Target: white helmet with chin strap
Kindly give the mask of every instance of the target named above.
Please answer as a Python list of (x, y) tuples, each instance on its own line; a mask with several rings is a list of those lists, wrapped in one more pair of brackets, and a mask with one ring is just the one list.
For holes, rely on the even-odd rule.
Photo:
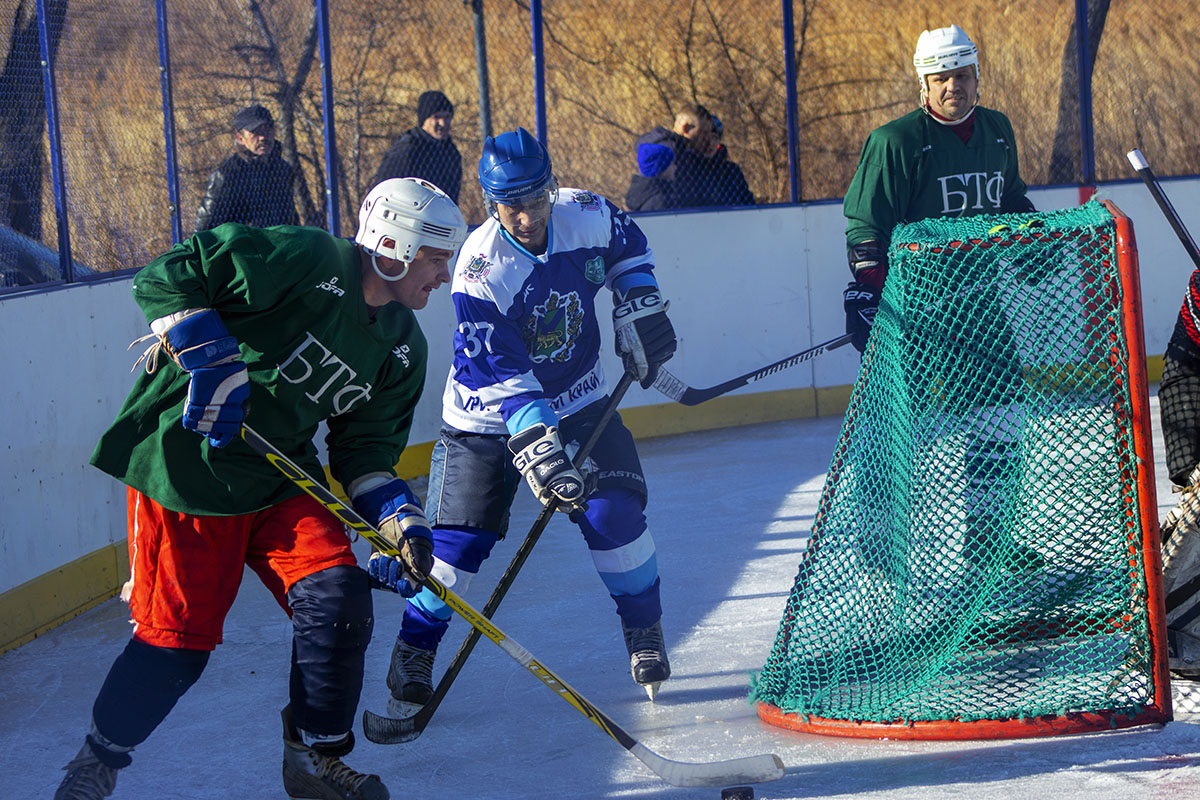
[[(370, 254), (374, 271), (385, 281), (401, 280), (408, 272), (408, 267), (422, 246), (437, 248), (456, 252), (466, 238), (467, 225), (461, 212), (449, 196), (430, 182), (417, 178), (408, 177), (384, 180), (374, 187), (364, 199), (359, 211), (359, 227), (354, 241)], [(399, 275), (387, 275), (379, 269), (376, 260), (379, 255), (403, 262), (405, 267)]]
[(924, 88), (925, 76), (966, 66), (974, 66), (977, 78), (979, 77), (978, 48), (962, 28), (957, 25), (942, 28), (923, 31), (919, 37), (913, 57), (913, 62), (919, 80)]

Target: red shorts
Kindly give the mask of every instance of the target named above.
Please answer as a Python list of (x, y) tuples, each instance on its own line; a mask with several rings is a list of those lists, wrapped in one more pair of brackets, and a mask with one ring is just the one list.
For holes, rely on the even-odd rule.
[(131, 578), (121, 594), (130, 604), (135, 638), (154, 646), (211, 650), (222, 641), (223, 622), (236, 597), (246, 564), (254, 571), (286, 611), (286, 591), (301, 578), (335, 565), (357, 564), (342, 522), (311, 497), (303, 494), (258, 512), (235, 516), (197, 516), (170, 511), (131, 487), (127, 491)]

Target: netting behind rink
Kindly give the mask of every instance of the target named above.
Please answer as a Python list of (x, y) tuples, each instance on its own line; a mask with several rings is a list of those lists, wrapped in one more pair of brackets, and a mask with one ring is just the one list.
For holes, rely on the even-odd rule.
[(975, 738), (1044, 735), (1166, 721), (1171, 715), (1164, 665), (1155, 503), (1135, 253), (1128, 221), (1114, 206), (1095, 202), (1060, 212), (927, 221), (902, 226), (894, 232), (888, 279), (805, 551), (772, 651), (751, 693), (766, 721), (817, 733), (914, 738)]

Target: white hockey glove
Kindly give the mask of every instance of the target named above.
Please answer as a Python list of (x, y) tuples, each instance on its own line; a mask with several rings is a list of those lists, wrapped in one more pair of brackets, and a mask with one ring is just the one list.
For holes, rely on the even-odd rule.
[(555, 500), (559, 503), (557, 510), (569, 513), (587, 509), (584, 479), (575, 467), (560, 441), (557, 428), (538, 423), (527, 428), (512, 436), (508, 443), (509, 450), (514, 454), (513, 463), (524, 476), (539, 501), (546, 505)]
[(631, 289), (621, 302), (615, 305), (613, 312), (616, 352), (622, 359), (626, 372), (639, 381), (642, 388), (648, 388), (654, 381), (661, 365), (671, 358), (675, 352), (677, 343), (674, 329), (666, 313), (669, 303), (664, 302), (657, 288), (652, 286), (638, 286)]

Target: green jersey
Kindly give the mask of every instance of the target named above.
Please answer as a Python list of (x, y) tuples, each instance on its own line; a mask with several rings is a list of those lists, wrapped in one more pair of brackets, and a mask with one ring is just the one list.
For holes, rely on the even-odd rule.
[(915, 110), (873, 131), (864, 144), (855, 174), (844, 199), (848, 246), (875, 239), (887, 248), (893, 228), (899, 224), (940, 216), (966, 216), (1033, 210), (1026, 197), (1027, 188), (1019, 174), (1018, 157), (1011, 123), (1001, 112), (981, 107), (974, 108), (974, 130), (966, 143), (949, 127), (938, 122), (921, 110)]
[[(312, 439), (320, 422), (327, 421), (330, 472), (343, 486), (369, 472), (391, 472), (407, 442), (414, 409), (423, 388), (427, 357), (426, 341), (411, 310), (395, 302), (378, 309), (372, 318), (362, 296), (360, 253), (354, 244), (315, 228), (284, 226), (264, 229), (229, 224), (198, 233), (137, 272), (131, 289), (148, 322), (189, 308), (214, 308), (239, 344), (250, 377), (249, 424), (319, 480), (325, 480)], [(113, 425), (102, 435), (90, 463), (176, 512), (200, 515), (234, 515), (262, 510), (300, 491), (240, 439), (221, 449), (211, 447), (206, 438), (182, 427), (181, 419), (190, 376), (170, 360), (161, 356), (152, 375), (141, 370)]]

